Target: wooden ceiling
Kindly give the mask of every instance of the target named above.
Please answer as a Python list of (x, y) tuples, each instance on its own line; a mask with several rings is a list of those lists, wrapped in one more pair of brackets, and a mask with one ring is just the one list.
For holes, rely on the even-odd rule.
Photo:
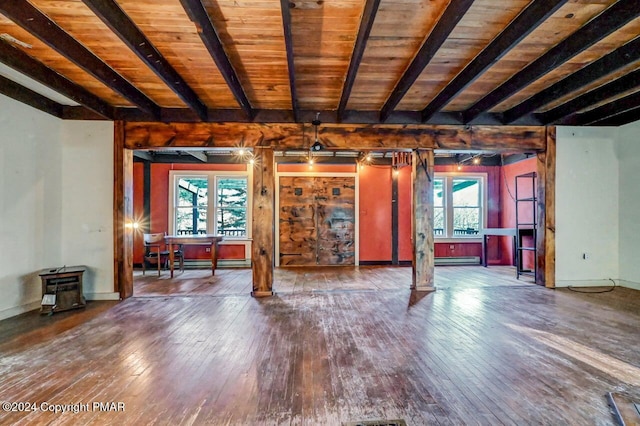
[(0, 0), (0, 62), (73, 100), (63, 105), (0, 74), (0, 92), (61, 118), (180, 122), (311, 122), (319, 112), (322, 122), (414, 124), (527, 124), (620, 125), (640, 119), (640, 0), (112, 0)]

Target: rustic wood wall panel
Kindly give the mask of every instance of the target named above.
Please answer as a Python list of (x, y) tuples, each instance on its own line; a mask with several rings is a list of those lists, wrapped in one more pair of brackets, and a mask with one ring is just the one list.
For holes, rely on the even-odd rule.
[(317, 239), (317, 215), (316, 211), (314, 178), (308, 177), (297, 177), (281, 176), (279, 180), (279, 260), (280, 266), (311, 265), (316, 265)]
[(426, 2), (418, 0), (381, 0), (379, 7), (352, 91), (351, 96), (346, 109), (380, 110), (407, 67), (448, 4), (449, 0), (435, 0)]
[(196, 25), (190, 20), (180, 2), (176, 0), (118, 0), (118, 4), (133, 20), (154, 45), (183, 78), (205, 104), (211, 108), (239, 108), (238, 104), (197, 32)]
[(503, 83), (509, 78), (568, 36), (605, 9), (616, 0), (604, 0), (606, 1), (590, 2), (580, 1), (567, 3), (563, 6), (550, 18), (542, 24), (502, 58), (491, 68), (453, 100), (448, 105), (444, 110), (465, 110), (489, 92)]
[[(489, 43), (494, 39), (511, 20), (516, 17), (529, 2), (529, 0), (512, 1), (507, 4), (493, 0), (476, 0), (427, 67), (424, 70), (398, 106), (398, 110), (420, 110), (440, 92), (448, 82), (452, 79)], [(482, 25), (477, 24), (482, 21)]]
[(341, 2), (309, 0), (293, 0), (291, 10), (292, 32), (297, 94), (300, 108), (314, 110), (330, 110), (337, 109), (355, 41), (364, 4), (364, 0), (345, 0)]
[(129, 49), (81, 0), (61, 0), (57, 1), (41, 0), (33, 0), (31, 3), (100, 58), (158, 104), (162, 106), (185, 107), (184, 102)]
[(355, 177), (331, 177), (281, 176), (279, 184), (280, 192), (279, 223), (279, 253), (281, 266), (339, 265), (355, 265)]
[(318, 265), (355, 265), (355, 177), (321, 177), (316, 179), (316, 196), (318, 231)]
[(77, 83), (80, 84), (92, 93), (100, 97), (109, 103), (118, 106), (131, 106), (130, 102), (79, 67), (61, 55), (37, 38), (8, 19), (4, 16), (0, 14), (0, 34), (7, 34), (23, 43), (26, 43), (29, 47), (19, 44), (11, 44), (15, 47), (32, 57), (37, 59), (60, 74)]

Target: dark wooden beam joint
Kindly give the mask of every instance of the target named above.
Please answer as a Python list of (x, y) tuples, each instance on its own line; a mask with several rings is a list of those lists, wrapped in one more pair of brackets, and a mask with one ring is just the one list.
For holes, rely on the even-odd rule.
[(114, 0), (82, 0), (86, 5), (144, 62), (204, 121), (208, 120), (207, 108), (187, 83), (129, 17)]
[(117, 92), (137, 106), (148, 113), (155, 119), (160, 119), (160, 107), (99, 58), (26, 0), (1, 0), (0, 5), (0, 12), (41, 40), (50, 47)]
[(390, 95), (380, 112), (380, 121), (384, 122), (399, 103), (416, 80), (427, 66), (458, 23), (466, 13), (473, 3), (473, 0), (459, 0), (450, 2), (443, 14), (425, 40), (418, 52)]
[(619, 0), (614, 4), (535, 60), (490, 93), (485, 96), (469, 108), (463, 114), (463, 120), (466, 124), (472, 121), (483, 112), (489, 110), (533, 81), (545, 75), (565, 62), (593, 45), (628, 23), (640, 15), (640, 4), (638, 0)]
[(226, 53), (216, 30), (205, 8), (200, 0), (180, 0), (188, 16), (196, 25), (200, 37), (207, 48), (222, 75), (241, 108), (251, 121), (254, 116), (254, 112), (244, 90), (241, 85), (237, 74)]

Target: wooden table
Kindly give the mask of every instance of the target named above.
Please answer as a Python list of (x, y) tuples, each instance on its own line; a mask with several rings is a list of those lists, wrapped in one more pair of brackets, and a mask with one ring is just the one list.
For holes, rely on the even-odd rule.
[(516, 228), (485, 228), (479, 232), (483, 235), (482, 244), (482, 263), (484, 267), (487, 267), (488, 261), (487, 259), (488, 255), (487, 244), (488, 240), (488, 236), (512, 236), (513, 240), (513, 264), (515, 265), (516, 236), (516, 235)]
[(170, 275), (173, 279), (174, 269), (174, 245), (211, 245), (211, 251), (212, 273), (214, 276), (217, 265), (217, 259), (218, 243), (223, 240), (223, 236), (204, 234), (200, 234), (196, 235), (169, 235), (165, 236), (165, 241), (168, 246), (170, 263)]

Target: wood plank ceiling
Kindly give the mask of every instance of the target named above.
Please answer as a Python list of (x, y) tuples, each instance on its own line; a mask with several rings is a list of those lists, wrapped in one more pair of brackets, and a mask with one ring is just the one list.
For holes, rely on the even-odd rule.
[[(322, 122), (418, 124), (527, 124), (620, 125), (640, 119), (640, 0), (190, 0), (0, 0), (0, 60), (6, 67), (0, 69), (0, 92), (61, 118), (142, 121), (164, 121), (311, 122), (319, 112)], [(69, 98), (70, 102), (53, 101), (36, 90), (11, 80), (7, 66)]]

